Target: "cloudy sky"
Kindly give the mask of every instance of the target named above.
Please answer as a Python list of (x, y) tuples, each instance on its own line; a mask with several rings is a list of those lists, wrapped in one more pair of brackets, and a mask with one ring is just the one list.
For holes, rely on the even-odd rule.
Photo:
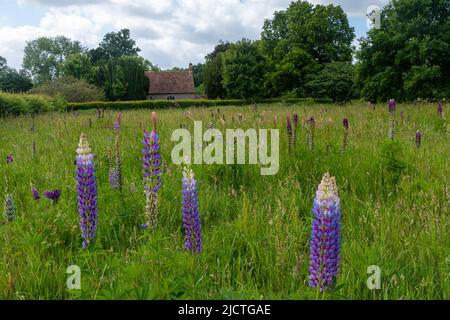
[[(182, 67), (187, 66), (189, 62), (196, 63), (204, 61), (204, 56), (211, 51), (219, 40), (235, 41), (244, 37), (252, 39), (259, 38), (264, 19), (273, 17), (273, 11), (286, 9), (291, 0), (0, 0), (0, 56), (6, 57), (9, 66), (20, 68), (23, 56), (23, 49), (27, 41), (43, 36), (65, 35), (70, 38), (80, 40), (85, 47), (92, 48), (96, 47), (106, 32), (119, 30), (123, 28), (130, 29), (132, 38), (136, 40), (137, 44), (142, 50), (141, 55), (163, 68)], [(363, 36), (368, 30), (366, 19), (367, 8), (371, 5), (383, 6), (388, 0), (308, 0), (312, 3), (341, 5), (349, 17), (349, 22), (355, 29), (357, 37)]]

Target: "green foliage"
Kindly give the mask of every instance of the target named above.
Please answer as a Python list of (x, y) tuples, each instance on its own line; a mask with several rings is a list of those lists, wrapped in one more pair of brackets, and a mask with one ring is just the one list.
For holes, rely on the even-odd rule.
[(192, 67), (194, 82), (196, 88), (203, 84), (204, 66), (206, 66), (202, 63), (198, 63), (198, 64), (192, 66)]
[(35, 82), (39, 83), (59, 77), (61, 73), (61, 66), (67, 57), (73, 54), (80, 53), (84, 50), (79, 41), (73, 41), (63, 36), (58, 36), (54, 38), (43, 37), (27, 42), (26, 46), (24, 50), (23, 67), (25, 70), (29, 72)]
[(325, 97), (330, 98), (335, 102), (343, 102), (350, 101), (354, 96), (354, 77), (355, 79), (354, 67), (348, 62), (332, 62), (325, 65), (323, 69), (319, 73), (312, 75), (310, 80), (307, 85), (308, 89), (313, 97)]
[(237, 99), (215, 100), (204, 100), (200, 99), (192, 100), (151, 100), (129, 101), (118, 101), (112, 102), (102, 101), (98, 101), (83, 103), (69, 103), (67, 107), (71, 110), (107, 109), (121, 110), (132, 109), (162, 109), (175, 107), (176, 108), (203, 107), (229, 106), (232, 105), (244, 105), (253, 102), (269, 104), (278, 103), (286, 104), (303, 103), (331, 103), (331, 99), (313, 99), (291, 98), (272, 98), (270, 99), (256, 99), (249, 101)]
[(92, 64), (89, 55), (83, 52), (84, 53), (78, 53), (72, 54), (65, 59), (61, 66), (61, 72), (63, 76), (69, 76), (74, 77), (78, 79), (83, 79), (87, 81), (91, 82), (93, 77), (93, 73)]
[(225, 42), (227, 43), (221, 42), (217, 46), (216, 44), (214, 51), (205, 57), (206, 60), (203, 73), (203, 81), (205, 88), (205, 92), (209, 99), (226, 98), (226, 93), (222, 83), (223, 79), (223, 54), (229, 47), (231, 43)]
[(308, 76), (321, 69), (322, 65), (335, 61), (351, 61), (351, 43), (354, 37), (354, 31), (349, 25), (346, 15), (340, 6), (326, 5), (313, 5), (306, 1), (295, 1), (285, 10), (275, 12), (273, 20), (265, 20), (261, 36), (262, 44), (272, 69), (268, 72), (265, 86), (271, 96), (276, 96), (295, 90), (298, 96), (307, 97), (308, 93), (305, 86)]
[(32, 113), (54, 111), (64, 111), (66, 108), (66, 102), (60, 98), (51, 98), (46, 96), (33, 94), (16, 94), (1, 92), (0, 90), (0, 116), (13, 115)]
[(254, 42), (246, 39), (242, 39), (236, 43), (232, 44), (223, 55), (223, 86), (227, 94), (227, 97), (234, 98), (248, 99), (255, 98), (262, 95), (261, 91), (265, 69), (265, 59), (259, 47), (258, 42)]
[(97, 69), (96, 82), (98, 86), (102, 86), (104, 90), (107, 99), (112, 101), (121, 100), (141, 100), (146, 99), (149, 85), (148, 78), (145, 76), (146, 66), (144, 59), (136, 56), (122, 56), (115, 59), (111, 59)]
[(60, 97), (69, 102), (81, 102), (96, 101), (104, 99), (103, 91), (99, 88), (86, 82), (85, 80), (75, 78), (71, 76), (65, 76), (49, 81), (44, 82), (30, 90), (30, 93), (45, 95), (53, 97)]
[(18, 71), (12, 68), (8, 68), (4, 71), (0, 71), (0, 90), (8, 92), (23, 92), (27, 91), (32, 88), (33, 84), (32, 84), (31, 80), (24, 70)]
[(401, 179), (403, 173), (406, 168), (406, 164), (401, 158), (402, 154), (402, 150), (401, 145), (398, 141), (386, 140), (381, 147), (381, 163), (384, 181), (388, 191), (390, 191), (390, 187), (395, 187)]
[(98, 48), (90, 50), (91, 59), (95, 64), (101, 60), (107, 60), (113, 58), (118, 58), (124, 55), (136, 56), (141, 50), (137, 47), (135, 42), (130, 36), (130, 29), (122, 29), (117, 32), (108, 32), (104, 37)]
[(441, 99), (450, 96), (450, 72), (447, 67), (450, 63), (450, 58), (447, 53), (450, 49), (450, 7), (447, 0), (424, 1), (420, 0), (395, 0), (383, 8), (381, 15), (381, 29), (371, 29), (366, 37), (362, 39), (360, 51), (358, 53), (358, 87), (364, 97), (373, 101), (385, 101), (393, 97), (399, 100), (406, 100), (411, 101), (417, 98), (424, 98)]

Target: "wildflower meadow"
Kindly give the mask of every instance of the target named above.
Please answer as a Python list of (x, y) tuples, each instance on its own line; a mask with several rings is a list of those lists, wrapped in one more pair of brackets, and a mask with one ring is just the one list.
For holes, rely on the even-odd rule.
[[(450, 129), (446, 102), (405, 104), (391, 100), (384, 103), (353, 102), (348, 104), (284, 103), (162, 109), (57, 111), (0, 118), (0, 194), (3, 206), (0, 227), (0, 299), (450, 299), (450, 293)], [(226, 128), (279, 130), (278, 167), (274, 174), (261, 175), (262, 163), (216, 164), (172, 161), (172, 151), (178, 142), (171, 140), (173, 132), (181, 128), (194, 133), (194, 121), (202, 121), (204, 133), (221, 131), (224, 139)], [(79, 271), (79, 287), (68, 286), (74, 265)], [(217, 136), (208, 141), (191, 143), (192, 151), (208, 148)]]

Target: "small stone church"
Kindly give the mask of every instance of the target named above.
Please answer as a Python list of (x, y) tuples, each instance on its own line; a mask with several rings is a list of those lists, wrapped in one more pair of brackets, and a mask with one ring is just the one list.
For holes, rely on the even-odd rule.
[(197, 97), (195, 88), (192, 68), (192, 64), (189, 64), (189, 71), (148, 71), (144, 73), (149, 79), (149, 90), (147, 99), (156, 100), (166, 100), (189, 99), (196, 99)]

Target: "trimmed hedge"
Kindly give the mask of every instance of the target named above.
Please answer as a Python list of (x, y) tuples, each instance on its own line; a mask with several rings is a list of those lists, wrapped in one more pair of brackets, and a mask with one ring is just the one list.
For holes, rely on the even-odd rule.
[(255, 101), (249, 101), (237, 99), (221, 100), (204, 100), (200, 99), (194, 100), (152, 100), (130, 101), (118, 101), (112, 102), (104, 101), (100, 101), (81, 103), (69, 103), (67, 106), (70, 111), (78, 110), (99, 109), (143, 109), (147, 108), (152, 109), (175, 108), (202, 107), (231, 106), (229, 105), (248, 105), (254, 102), (261, 103), (285, 103), (289, 104), (300, 103), (332, 103), (331, 99), (294, 98), (283, 99), (278, 98), (274, 98), (270, 99), (258, 99)]
[(67, 104), (63, 99), (59, 98), (51, 98), (43, 95), (25, 94), (8, 93), (4, 92), (0, 92), (0, 116), (42, 112), (51, 111), (65, 111)]

